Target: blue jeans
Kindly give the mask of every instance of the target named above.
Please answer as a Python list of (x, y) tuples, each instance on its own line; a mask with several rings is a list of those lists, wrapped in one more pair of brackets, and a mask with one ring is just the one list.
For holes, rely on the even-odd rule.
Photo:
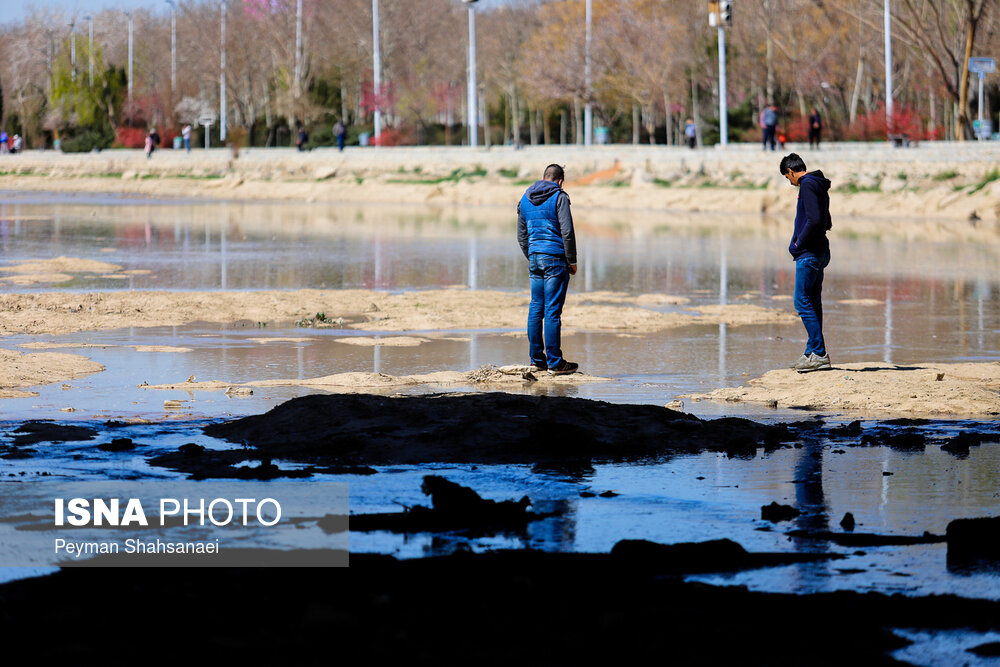
[(190, 138), (184, 138), (183, 141), (186, 152), (190, 153)]
[(796, 260), (796, 267), (794, 297), (794, 306), (804, 325), (808, 336), (805, 355), (815, 354), (819, 356), (826, 356), (826, 350), (822, 329), (823, 317), (821, 293), (825, 267), (829, 264), (830, 258), (828, 253), (818, 257), (802, 257)]
[(529, 259), (529, 266), (531, 297), (527, 325), (530, 358), (532, 363), (554, 369), (563, 361), (561, 347), (561, 314), (567, 292), (570, 276), (565, 258), (541, 254), (530, 254)]

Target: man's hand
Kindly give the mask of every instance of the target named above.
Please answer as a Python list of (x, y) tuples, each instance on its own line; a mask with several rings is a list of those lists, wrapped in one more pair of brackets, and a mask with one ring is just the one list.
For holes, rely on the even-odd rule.
[(577, 272), (577, 265), (575, 264), (571, 264), (568, 268), (570, 275), (575, 275)]

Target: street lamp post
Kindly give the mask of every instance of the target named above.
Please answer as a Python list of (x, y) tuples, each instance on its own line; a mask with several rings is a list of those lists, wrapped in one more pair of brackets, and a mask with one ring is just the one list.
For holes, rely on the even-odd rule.
[(302, 52), (302, 0), (296, 0), (296, 17), (295, 38), (293, 96), (297, 106), (301, 93)]
[(89, 21), (89, 41), (88, 45), (89, 65), (89, 86), (93, 86), (94, 65), (93, 42), (93, 15), (88, 15), (83, 17), (84, 19)]
[(374, 133), (375, 145), (378, 146), (380, 142), (381, 132), (381, 89), (380, 56), (379, 19), (379, 7), (378, 0), (372, 0), (372, 11), (373, 17), (372, 22), (373, 28), (373, 91), (375, 107), (374, 112)]
[(892, 129), (893, 109), (893, 89), (892, 66), (891, 22), (890, 4), (890, 0), (884, 0), (884, 34), (885, 68), (886, 106), (887, 138)]
[(592, 58), (591, 54), (592, 36), (592, 0), (586, 0), (586, 5), (585, 60), (585, 90), (584, 125), (584, 144), (589, 147), (592, 143), (593, 129), (592, 122)]
[(171, 6), (171, 87), (170, 91), (171, 95), (171, 102), (174, 98), (176, 87), (176, 0), (164, 0)]
[(76, 44), (75, 25), (75, 21), (73, 21), (68, 24), (71, 32), (71, 77), (74, 82), (76, 78)]
[(128, 70), (127, 93), (129, 103), (131, 104), (133, 97), (133, 19), (132, 12), (126, 10), (123, 12), (128, 18)]
[(222, 0), (220, 7), (220, 83), (220, 106), (219, 125), (220, 141), (224, 143), (226, 138), (227, 123), (226, 122), (226, 20), (227, 0)]
[(476, 39), (474, 3), (479, 0), (463, 0), (468, 6), (469, 35), (468, 56), (468, 78), (467, 82), (468, 94), (468, 127), (469, 147), (476, 147), (478, 143), (478, 118), (477, 85)]

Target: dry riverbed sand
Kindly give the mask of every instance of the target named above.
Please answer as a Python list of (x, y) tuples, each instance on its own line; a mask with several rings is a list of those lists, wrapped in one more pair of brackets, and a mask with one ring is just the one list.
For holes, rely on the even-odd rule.
[(840, 364), (828, 371), (800, 374), (790, 369), (774, 370), (748, 382), (748, 386), (720, 389), (704, 394), (692, 394), (690, 398), (720, 401), (761, 403), (774, 407), (843, 412), (864, 416), (881, 417), (900, 415), (944, 416), (989, 418), (1000, 414), (1000, 362), (944, 364), (926, 363), (901, 365), (873, 362)]

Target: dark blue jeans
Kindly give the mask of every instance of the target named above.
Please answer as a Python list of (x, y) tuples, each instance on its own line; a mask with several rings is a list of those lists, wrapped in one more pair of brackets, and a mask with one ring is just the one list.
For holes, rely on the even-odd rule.
[(826, 351), (822, 328), (823, 320), (822, 301), (821, 294), (825, 267), (829, 264), (830, 256), (828, 253), (818, 257), (810, 256), (796, 259), (796, 267), (794, 297), (794, 306), (802, 321), (808, 335), (808, 339), (804, 354), (809, 355), (826, 356)]
[(561, 314), (567, 292), (570, 276), (565, 258), (541, 254), (530, 254), (529, 265), (531, 296), (527, 325), (530, 358), (532, 363), (554, 369), (563, 361), (561, 347)]

